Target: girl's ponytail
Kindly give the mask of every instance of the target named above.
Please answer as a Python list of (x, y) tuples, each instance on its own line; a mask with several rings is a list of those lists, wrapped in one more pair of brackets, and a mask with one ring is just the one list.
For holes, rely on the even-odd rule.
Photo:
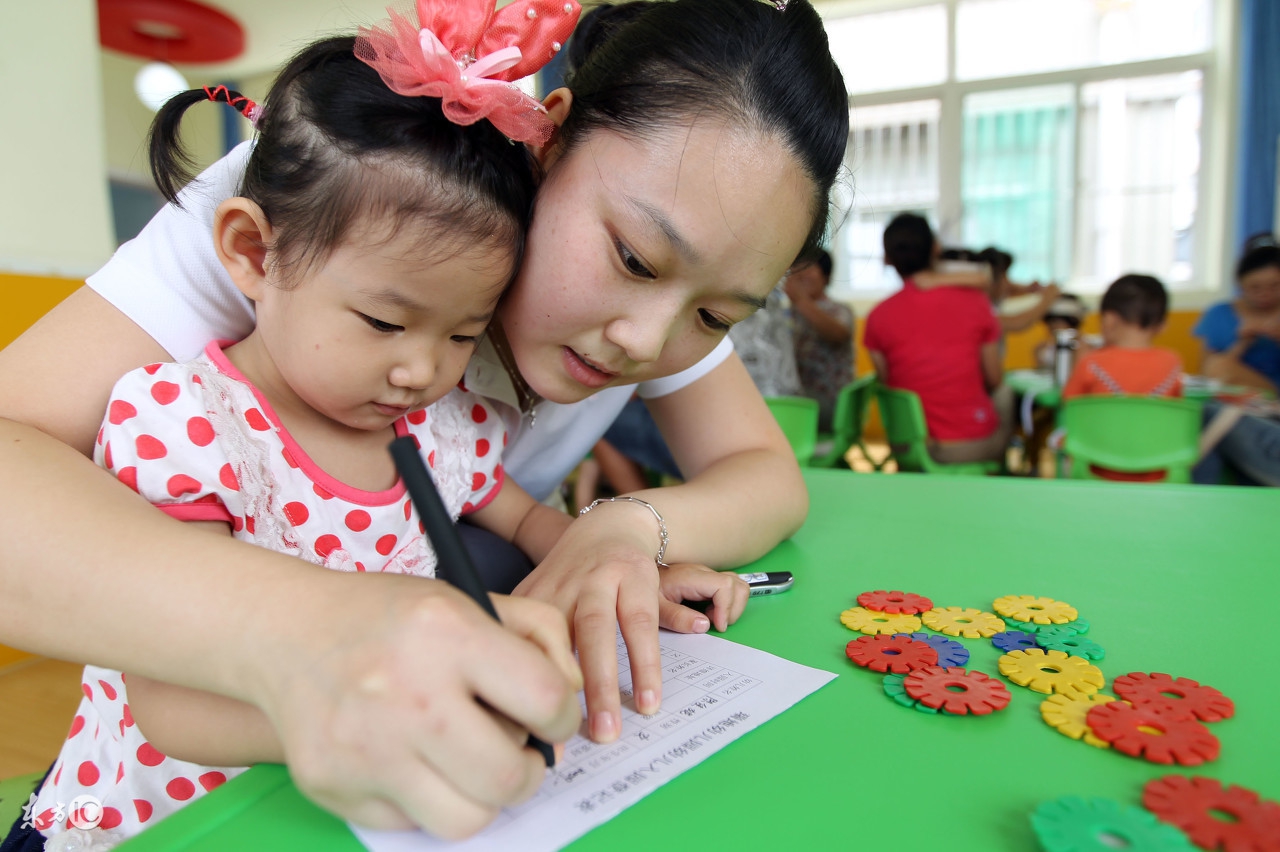
[(260, 109), (252, 100), (225, 86), (189, 90), (175, 95), (161, 107), (151, 125), (148, 140), (150, 169), (157, 187), (167, 201), (179, 206), (178, 193), (194, 176), (195, 164), (182, 142), (179, 131), (181, 119), (192, 105), (205, 101), (214, 101), (230, 105), (256, 125)]

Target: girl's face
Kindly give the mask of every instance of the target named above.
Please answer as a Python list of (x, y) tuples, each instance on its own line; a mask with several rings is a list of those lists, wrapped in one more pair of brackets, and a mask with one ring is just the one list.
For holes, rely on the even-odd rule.
[(659, 130), (640, 140), (597, 129), (561, 160), (553, 151), (543, 158), (549, 174), (541, 187), (521, 272), (499, 309), (499, 317), (522, 376), (536, 393), (560, 404), (578, 401), (605, 387), (630, 384), (679, 372), (706, 356), (733, 325), (756, 311), (798, 253), (812, 224), (813, 184), (777, 137), (701, 119), (690, 126)]
[(1239, 285), (1242, 300), (1255, 311), (1270, 311), (1280, 308), (1280, 267), (1266, 266), (1254, 270), (1240, 278)]
[(259, 356), (255, 377), (278, 408), (312, 411), (354, 430), (384, 429), (400, 417), (431, 404), (457, 385), (494, 311), (515, 260), (509, 245), (490, 242), (470, 246), (458, 254), (432, 253), (423, 246), (440, 245), (440, 233), (424, 234), (421, 228), (406, 226), (390, 239), (375, 233), (354, 233), (320, 265), (293, 286), (265, 286), (256, 304)]

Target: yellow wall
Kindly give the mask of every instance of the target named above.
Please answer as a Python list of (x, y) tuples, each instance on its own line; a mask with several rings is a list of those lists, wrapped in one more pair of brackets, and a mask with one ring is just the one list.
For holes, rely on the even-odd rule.
[(22, 275), (0, 272), (0, 305), (4, 306), (0, 313), (0, 347), (6, 346), (44, 314), (82, 285), (83, 280)]

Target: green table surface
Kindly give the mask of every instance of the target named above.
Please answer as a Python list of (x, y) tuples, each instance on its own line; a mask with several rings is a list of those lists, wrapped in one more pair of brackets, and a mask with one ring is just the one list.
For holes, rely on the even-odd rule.
[[(829, 848), (835, 844), (866, 849), (1026, 850), (1036, 848), (1027, 815), (1039, 802), (1069, 794), (1107, 797), (1136, 806), (1144, 782), (1171, 772), (1211, 776), (1280, 800), (1280, 690), (1270, 618), (1280, 605), (1280, 574), (1274, 523), (1280, 518), (1280, 492), (1262, 489), (807, 471), (812, 507), (806, 526), (752, 567), (796, 574), (792, 592), (754, 600), (726, 638), (838, 674), (837, 679), (577, 841), (572, 850)], [(854, 635), (837, 618), (861, 591), (896, 588), (928, 595), (936, 604), (990, 609), (993, 599), (1008, 594), (1043, 595), (1072, 603), (1093, 624), (1089, 636), (1107, 649), (1099, 665), (1109, 680), (1130, 671), (1165, 672), (1215, 686), (1236, 702), (1236, 717), (1209, 726), (1222, 743), (1220, 759), (1198, 767), (1164, 767), (1069, 739), (1042, 723), (1038, 708), (1044, 696), (1009, 683), (1013, 698), (1007, 709), (986, 717), (938, 717), (900, 707), (883, 695), (880, 676), (851, 665), (843, 650)], [(150, 850), (361, 849), (342, 823), (302, 799), (281, 767), (257, 767), (123, 846), (129, 852)], [(967, 639), (972, 668), (994, 675), (999, 654), (987, 640)]]

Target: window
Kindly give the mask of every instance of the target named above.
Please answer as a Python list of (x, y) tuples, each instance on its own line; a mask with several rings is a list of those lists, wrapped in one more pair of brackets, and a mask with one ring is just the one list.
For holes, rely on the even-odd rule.
[[(1173, 290), (1214, 290), (1224, 262), (1218, 242), (1205, 235), (1225, 227), (1225, 193), (1207, 193), (1204, 188), (1229, 177), (1205, 151), (1211, 140), (1205, 128), (1215, 100), (1206, 89), (1208, 80), (1223, 77), (1213, 35), (1232, 11), (1215, 9), (1214, 0), (941, 0), (886, 2), (865, 13), (850, 5), (823, 7), (833, 51), (850, 91), (852, 129), (848, 157), (851, 207), (838, 221), (831, 243), (836, 262), (835, 289), (842, 297), (879, 296), (898, 287), (897, 275), (883, 267), (880, 237), (891, 216), (906, 210), (927, 214), (946, 245), (980, 249), (992, 244), (1015, 255), (1014, 279), (1055, 281), (1078, 293), (1098, 293), (1125, 271), (1155, 273)], [(1219, 122), (1225, 121), (1227, 97), (1218, 89)]]

